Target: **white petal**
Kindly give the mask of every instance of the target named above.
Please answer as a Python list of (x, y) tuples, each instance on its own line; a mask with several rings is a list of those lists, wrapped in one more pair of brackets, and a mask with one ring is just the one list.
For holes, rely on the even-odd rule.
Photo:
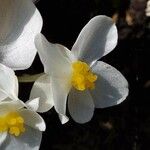
[(43, 75), (37, 79), (34, 84), (31, 91), (30, 98), (31, 99), (33, 99), (37, 97), (41, 98), (39, 100), (39, 106), (37, 110), (37, 112), (45, 112), (52, 108), (53, 106), (53, 100), (51, 86), (50, 80), (50, 76), (48, 75)]
[(40, 14), (31, 0), (0, 0), (0, 52), (0, 62), (16, 70), (25, 69), (27, 68), (31, 65), (37, 51), (35, 47), (34, 40), (35, 36), (39, 33), (40, 33), (42, 26), (42, 19)]
[(8, 135), (7, 139), (5, 141), (1, 146), (0, 149), (3, 150), (39, 150), (40, 148), (41, 141), (42, 137), (42, 132), (41, 132), (30, 127), (26, 126), (26, 131), (21, 135), (17, 137), (10, 135)]
[(5, 113), (17, 111), (25, 106), (25, 105), (22, 101), (18, 100), (14, 101), (14, 100), (10, 101), (4, 101), (0, 103), (0, 115), (7, 114)]
[(38, 52), (40, 56), (40, 58), (44, 66), (45, 73), (47, 73), (54, 76), (59, 76), (63, 77), (69, 74), (70, 74), (71, 66), (71, 59), (72, 61), (71, 51), (70, 51), (62, 45), (49, 43), (46, 39), (42, 34), (38, 34), (36, 37), (35, 42)]
[(45, 131), (46, 127), (45, 123), (42, 117), (37, 113), (31, 110), (25, 109), (21, 109), (19, 112), (24, 119), (25, 120), (25, 124), (31, 127), (40, 131)]
[(55, 109), (59, 115), (59, 117), (61, 121), (62, 124), (66, 123), (69, 120), (67, 116), (66, 115), (66, 107), (67, 97), (70, 89), (69, 80), (69, 79), (64, 80), (66, 79), (56, 78), (52, 78), (51, 80), (52, 92), (53, 96), (54, 104)]
[(150, 12), (146, 12), (146, 16), (149, 17), (150, 16)]
[(92, 19), (89, 22), (82, 30), (77, 39), (72, 49), (72, 50), (74, 54), (78, 59), (86, 62), (90, 64), (92, 64), (103, 56), (107, 54), (114, 49), (117, 43), (118, 36), (116, 27), (111, 18), (104, 16), (97, 16)]
[(39, 99), (41, 98), (37, 98), (29, 100), (25, 103), (27, 108), (32, 110), (36, 112), (38, 110), (39, 106)]
[(150, 6), (150, 0), (148, 0), (147, 3), (147, 8), (149, 8)]
[(18, 81), (13, 70), (1, 64), (0, 65), (0, 101), (4, 100), (5, 98), (9, 96), (11, 98), (17, 99), (18, 93)]
[(91, 93), (93, 98), (95, 102), (95, 107), (100, 108), (108, 107), (111, 106), (119, 104), (124, 100), (125, 100), (128, 94), (128, 83), (126, 79), (124, 77), (118, 70), (111, 66), (103, 62), (98, 62), (92, 69), (94, 73), (98, 75), (98, 80), (96, 81), (96, 85), (95, 90), (91, 90)]
[(1, 146), (6, 139), (7, 135), (7, 132), (4, 132), (0, 133), (0, 148), (1, 150)]
[(15, 80), (14, 83), (15, 81), (14, 85), (15, 83), (14, 88), (14, 94), (17, 98), (18, 97), (19, 87), (18, 79), (16, 75), (14, 79)]
[(79, 123), (85, 123), (91, 120), (92, 117), (94, 112), (94, 105), (93, 100), (88, 90), (84, 91), (79, 91), (75, 89), (72, 89), (70, 93), (69, 92), (68, 103), (68, 107), (70, 114), (75, 121)]

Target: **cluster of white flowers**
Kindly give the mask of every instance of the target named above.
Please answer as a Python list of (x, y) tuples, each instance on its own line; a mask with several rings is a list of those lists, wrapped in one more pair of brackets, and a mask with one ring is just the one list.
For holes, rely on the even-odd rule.
[[(122, 74), (115, 68), (103, 62), (98, 60), (113, 50), (117, 43), (118, 36), (116, 27), (111, 18), (104, 16), (97, 16), (91, 19), (82, 30), (71, 50), (71, 51), (62, 45), (49, 43), (44, 36), (40, 33), (42, 28), (42, 18), (39, 12), (31, 0), (0, 0), (0, 150), (38, 150), (40, 146), (42, 135), (42, 131), (45, 131), (46, 126), (44, 121), (37, 112), (45, 112), (51, 109), (53, 106), (58, 114), (62, 124), (70, 121), (66, 114), (66, 106), (68, 103), (68, 109), (70, 114), (74, 120), (79, 123), (85, 123), (91, 120), (94, 112), (94, 108), (103, 108), (112, 106), (120, 103), (125, 100), (128, 94), (128, 83)], [(22, 70), (30, 67), (35, 57), (37, 51), (44, 66), (44, 74), (36, 80), (31, 90), (30, 99), (25, 103), (18, 98), (18, 80), (13, 70)]]

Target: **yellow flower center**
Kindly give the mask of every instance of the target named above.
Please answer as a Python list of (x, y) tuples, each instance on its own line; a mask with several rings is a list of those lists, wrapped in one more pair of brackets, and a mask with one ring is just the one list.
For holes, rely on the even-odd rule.
[(89, 65), (84, 62), (80, 61), (75, 61), (77, 62), (72, 63), (72, 70), (73, 68), (72, 76), (72, 80), (71, 80), (73, 87), (77, 89), (78, 90), (82, 91), (88, 89), (94, 89), (95, 87), (95, 81), (97, 80), (97, 76), (91, 72), (90, 67)]
[(2, 116), (0, 118), (0, 133), (3, 132), (4, 132), (8, 131), (10, 135), (11, 134), (15, 136), (19, 136), (21, 133), (25, 132), (24, 124), (24, 120), (20, 115), (18, 112), (11, 112), (7, 114), (8, 115)]

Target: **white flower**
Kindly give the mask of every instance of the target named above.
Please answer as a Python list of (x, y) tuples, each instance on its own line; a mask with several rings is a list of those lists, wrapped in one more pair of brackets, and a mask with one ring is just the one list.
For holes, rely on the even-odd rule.
[(68, 117), (66, 115), (66, 110), (67, 98), (68, 96), (68, 107), (70, 114), (75, 121), (79, 123), (84, 123), (89, 121), (92, 117), (94, 112), (94, 108), (102, 108), (111, 106), (116, 105), (122, 102), (127, 97), (128, 93), (128, 84), (126, 80), (120, 72), (111, 66), (101, 61), (96, 61), (107, 54), (113, 50), (117, 43), (118, 36), (116, 27), (111, 18), (104, 16), (96, 16), (84, 27), (72, 48), (71, 52), (65, 47), (61, 45), (57, 44), (52, 44), (47, 41), (41, 34), (37, 35), (35, 42), (37, 48), (46, 74), (42, 76), (35, 82), (33, 87), (31, 91), (31, 98), (37, 97), (41, 97), (40, 102), (40, 106), (37, 111), (42, 112), (49, 110), (53, 105), (59, 115), (61, 122), (64, 123), (68, 121)]
[(31, 0), (0, 0), (0, 63), (4, 64), (15, 70), (19, 70), (29, 68), (32, 63), (35, 57), (37, 50), (34, 43), (34, 39), (37, 34), (41, 32), (42, 25), (43, 23), (42, 18), (39, 12)]
[(149, 18), (150, 14), (150, 0), (148, 0), (147, 3), (146, 10), (145, 8), (146, 16), (148, 16)]
[(34, 111), (38, 108), (39, 100), (38, 98), (29, 101), (28, 100), (26, 104), (19, 100), (17, 96), (18, 94), (18, 82), (13, 70), (1, 64), (0, 65), (0, 149), (3, 150), (37, 150), (39, 149), (42, 137), (42, 131), (45, 131), (45, 122), (39, 114)]

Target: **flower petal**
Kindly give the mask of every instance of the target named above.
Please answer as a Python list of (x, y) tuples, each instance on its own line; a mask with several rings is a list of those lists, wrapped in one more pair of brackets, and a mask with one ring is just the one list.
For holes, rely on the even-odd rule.
[(4, 132), (0, 133), (0, 148), (1, 150), (1, 146), (6, 139), (7, 135), (7, 132)]
[(45, 131), (46, 127), (45, 123), (42, 117), (37, 113), (31, 110), (25, 109), (21, 109), (19, 112), (24, 119), (25, 120), (25, 124), (31, 127), (40, 131)]
[(25, 106), (25, 105), (22, 101), (18, 100), (15, 101), (13, 100), (9, 101), (4, 101), (0, 103), (0, 115), (7, 114), (5, 113), (17, 111)]
[(9, 96), (11, 98), (17, 99), (18, 93), (18, 81), (13, 70), (1, 64), (0, 65), (0, 101), (4, 100), (5, 98)]
[(91, 90), (91, 92), (93, 99), (95, 103), (95, 107), (98, 108), (103, 108), (119, 104), (127, 97), (128, 93), (128, 83), (126, 79), (124, 77), (118, 70), (111, 66), (105, 63), (100, 61), (101, 62), (97, 62), (97, 63), (92, 69), (94, 73), (98, 75), (98, 79), (96, 82), (96, 86), (94, 90)]
[(25, 103), (27, 108), (32, 110), (33, 111), (37, 112), (37, 111), (39, 107), (39, 99), (41, 98), (37, 98), (29, 100)]
[(54, 76), (60, 76), (62, 77), (67, 75), (70, 74), (71, 66), (71, 60), (73, 59), (71, 55), (71, 51), (68, 50), (68, 49), (61, 45), (57, 44), (53, 44), (49, 43), (46, 39), (42, 34), (39, 34), (36, 36), (35, 43), (38, 50), (38, 52), (40, 56), (40, 58), (44, 66), (45, 73), (47, 73)]
[(147, 3), (146, 10), (145, 8), (146, 16), (150, 16), (150, 1), (148, 0)]
[(1, 150), (39, 150), (40, 148), (41, 141), (42, 137), (42, 132), (27, 126), (26, 127), (26, 131), (21, 135), (17, 137), (10, 135), (8, 135), (7, 139), (5, 141), (1, 146)]
[(0, 3), (1, 3), (0, 8), (0, 62), (14, 69), (15, 70), (25, 69), (29, 67), (32, 63), (34, 58), (37, 51), (35, 47), (34, 40), (35, 37), (37, 33), (40, 33), (42, 26), (42, 19), (40, 14), (31, 0), (1, 0)]
[(59, 117), (61, 121), (62, 124), (66, 123), (69, 120), (67, 116), (66, 115), (66, 107), (67, 97), (70, 89), (69, 80), (67, 79), (56, 78), (52, 78), (51, 80), (52, 92), (53, 96), (54, 104), (55, 109), (59, 115)]
[(79, 123), (85, 123), (91, 120), (92, 117), (94, 112), (94, 105), (93, 100), (88, 90), (83, 91), (79, 91), (75, 89), (72, 89), (70, 93), (69, 92), (68, 103), (68, 107), (70, 114), (75, 121)]
[(104, 16), (100, 15), (102, 16), (97, 16), (90, 20), (88, 24), (83, 28), (76, 41), (72, 49), (72, 51), (76, 57), (80, 60), (84, 61), (90, 64), (92, 64), (103, 56), (107, 54), (114, 49), (117, 43), (118, 36), (116, 27), (111, 18)]
[(31, 99), (33, 99), (37, 97), (41, 98), (39, 100), (39, 102), (38, 109), (35, 111), (40, 112), (45, 112), (52, 108), (53, 106), (53, 100), (51, 86), (50, 80), (50, 76), (48, 75), (43, 75), (37, 79), (34, 84), (31, 91), (30, 98)]

